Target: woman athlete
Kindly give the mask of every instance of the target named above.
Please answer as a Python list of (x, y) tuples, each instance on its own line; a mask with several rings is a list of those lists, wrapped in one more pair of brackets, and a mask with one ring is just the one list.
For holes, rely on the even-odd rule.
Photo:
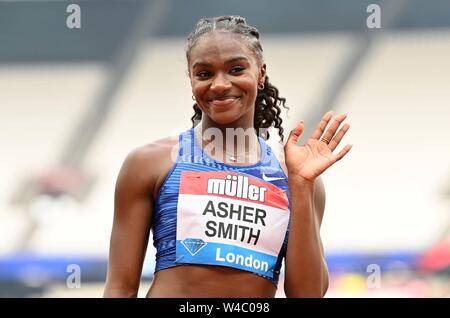
[(116, 182), (114, 219), (111, 240), (105, 297), (137, 297), (144, 258), (151, 229), (157, 253), (155, 275), (146, 297), (275, 297), (282, 260), (285, 264), (284, 290), (287, 297), (324, 297), (328, 287), (328, 274), (320, 234), (320, 227), (325, 207), (325, 191), (320, 175), (349, 152), (351, 145), (347, 145), (339, 152), (333, 153), (349, 128), (345, 114), (338, 115), (328, 127), (333, 115), (331, 111), (325, 114), (305, 145), (296, 144), (304, 129), (303, 120), (291, 132), (283, 148), (284, 154), (279, 159), (265, 141), (269, 138), (268, 127), (276, 127), (283, 141), (280, 113), (286, 99), (278, 97), (278, 89), (269, 82), (263, 57), (258, 31), (238, 15), (201, 19), (189, 37), (186, 53), (194, 104), (193, 127), (175, 138), (169, 137), (135, 149), (125, 159)]

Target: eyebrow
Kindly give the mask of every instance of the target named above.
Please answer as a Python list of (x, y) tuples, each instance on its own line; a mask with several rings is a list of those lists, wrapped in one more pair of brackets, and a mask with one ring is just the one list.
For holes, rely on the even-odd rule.
[[(237, 61), (244, 60), (248, 61), (248, 58), (244, 56), (235, 56), (237, 57), (233, 57), (227, 60), (226, 60), (224, 64), (230, 64)], [(213, 65), (209, 63), (205, 62), (195, 62), (192, 67), (193, 68), (200, 66), (207, 67), (212, 67)]]

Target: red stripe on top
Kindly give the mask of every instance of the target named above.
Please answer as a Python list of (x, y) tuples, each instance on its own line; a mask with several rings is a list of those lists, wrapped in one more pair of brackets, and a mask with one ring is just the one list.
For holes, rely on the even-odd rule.
[[(202, 195), (207, 195), (219, 197), (228, 198), (239, 200), (246, 202), (251, 202), (270, 206), (288, 211), (288, 199), (285, 191), (272, 184), (249, 175), (226, 171), (201, 172), (193, 171), (185, 171), (181, 173), (179, 194)], [(256, 191), (257, 200), (253, 200), (247, 197), (231, 196), (225, 194), (213, 193), (208, 193), (208, 181), (211, 179), (219, 179), (221, 183), (226, 180), (227, 176), (237, 176), (239, 183), (236, 181), (232, 181), (236, 184), (235, 189), (244, 196), (246, 191), (249, 195), (248, 186), (265, 187), (263, 202), (259, 200), (261, 191)], [(221, 186), (217, 187), (218, 183), (216, 183), (216, 190)], [(249, 178), (246, 180), (243, 178)]]

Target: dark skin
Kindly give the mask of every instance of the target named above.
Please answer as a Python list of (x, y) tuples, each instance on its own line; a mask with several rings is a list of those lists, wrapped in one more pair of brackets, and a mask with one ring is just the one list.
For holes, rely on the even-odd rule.
[[(306, 145), (300, 146), (295, 143), (303, 130), (303, 122), (292, 131), (284, 149), (286, 161), (280, 163), (288, 176), (292, 200), (292, 221), (286, 263), (285, 293), (289, 297), (322, 297), (325, 293), (329, 283), (319, 231), (325, 207), (325, 191), (320, 174), (351, 150), (349, 145), (336, 155), (331, 154), (349, 128), (348, 123), (336, 133), (345, 116), (340, 114), (324, 134), (325, 127), (331, 119), (331, 114), (327, 113)], [(116, 183), (114, 216), (107, 279), (104, 297), (137, 297), (144, 258), (150, 230), (154, 204), (163, 181), (174, 164), (174, 156), (177, 152), (178, 137), (169, 137), (135, 149), (125, 159)], [(203, 110), (202, 123), (195, 129), (200, 133), (211, 126), (224, 130), (228, 127), (252, 128), (254, 108), (258, 83), (264, 81), (266, 66), (260, 62), (242, 38), (233, 34), (213, 31), (202, 37), (189, 53), (188, 61), (192, 90), (199, 106)], [(249, 272), (221, 266), (183, 265), (162, 270), (156, 273), (146, 297), (275, 297), (276, 287), (268, 280)], [(257, 143), (257, 136), (253, 135), (249, 146), (238, 151), (252, 149), (252, 142)], [(219, 152), (213, 155), (218, 161), (225, 161), (224, 154)], [(321, 136), (333, 141), (328, 145), (318, 140)], [(240, 162), (235, 165), (247, 165), (255, 162), (247, 158), (244, 162)], [(211, 140), (202, 140), (202, 146), (207, 145)], [(300, 237), (299, 232), (306, 233)]]

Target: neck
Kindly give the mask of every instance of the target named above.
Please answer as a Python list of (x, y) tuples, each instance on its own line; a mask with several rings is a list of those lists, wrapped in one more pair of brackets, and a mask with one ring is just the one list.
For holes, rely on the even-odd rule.
[(202, 142), (202, 147), (206, 153), (210, 156), (226, 162), (247, 164), (257, 162), (261, 152), (259, 148), (259, 140), (252, 123), (249, 125), (240, 126), (236, 125), (221, 125), (214, 123), (207, 119), (203, 119), (194, 129), (197, 139)]

